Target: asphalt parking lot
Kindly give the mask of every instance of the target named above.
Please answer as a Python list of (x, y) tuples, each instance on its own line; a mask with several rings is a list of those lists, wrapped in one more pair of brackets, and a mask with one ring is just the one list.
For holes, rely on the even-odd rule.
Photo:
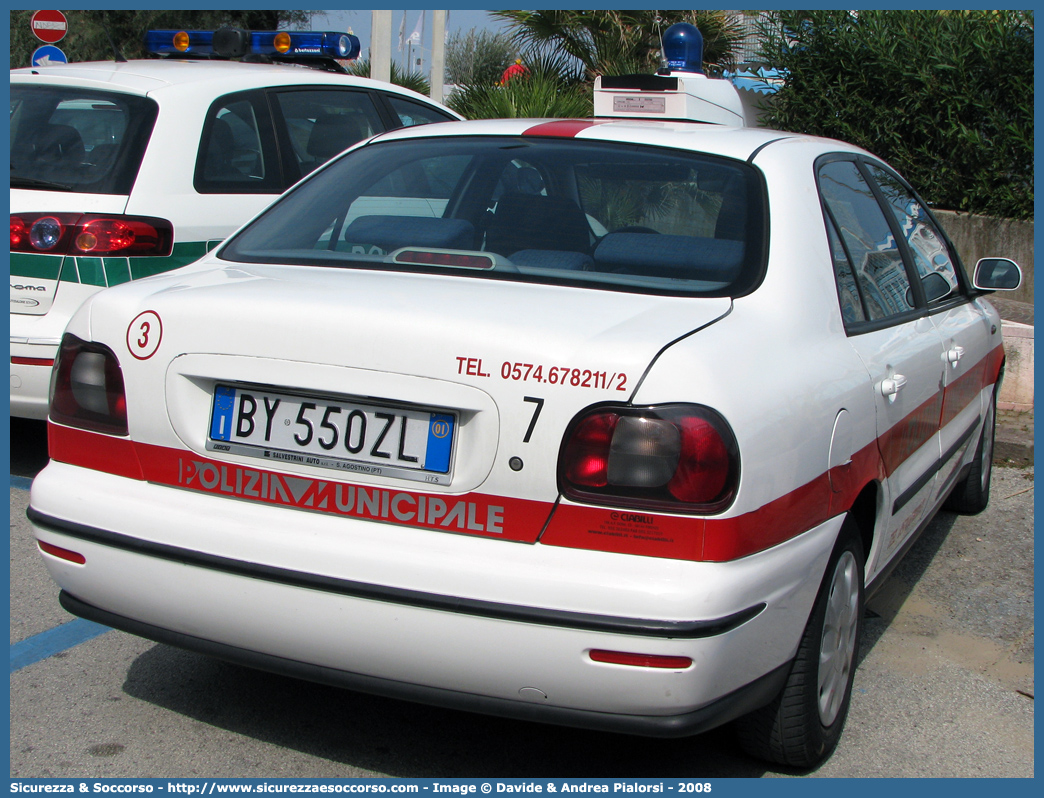
[[(110, 630), (96, 634), (59, 608), (56, 589), (41, 565), (25, 516), (29, 480), (46, 460), (42, 424), (13, 422), (11, 449), (11, 725), (10, 773), (11, 777), (300, 778), (343, 777), (711, 777), (1030, 777), (1034, 776), (1033, 481), (1033, 417), (1001, 417), (990, 508), (978, 517), (938, 516), (869, 606), (848, 725), (837, 752), (813, 773), (771, 770), (738, 754), (727, 728), (685, 740), (648, 740), (489, 718), (352, 693), (238, 667)], [(55, 629), (77, 632), (86, 642), (61, 641)]]

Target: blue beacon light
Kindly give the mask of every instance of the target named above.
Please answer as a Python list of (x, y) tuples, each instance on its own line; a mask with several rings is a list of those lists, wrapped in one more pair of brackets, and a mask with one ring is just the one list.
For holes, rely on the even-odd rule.
[(680, 72), (704, 74), (702, 67), (703, 37), (697, 27), (689, 23), (681, 22), (671, 25), (663, 35), (662, 40), (663, 55), (667, 63), (667, 68), (672, 72)]

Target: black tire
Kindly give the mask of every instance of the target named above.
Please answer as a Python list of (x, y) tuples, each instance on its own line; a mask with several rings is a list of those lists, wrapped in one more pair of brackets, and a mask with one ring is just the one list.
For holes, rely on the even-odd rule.
[[(789, 676), (781, 693), (768, 705), (736, 721), (740, 744), (747, 753), (760, 759), (797, 768), (812, 768), (824, 762), (834, 750), (840, 738), (848, 712), (862, 623), (864, 596), (863, 550), (858, 528), (852, 519), (847, 518), (833, 551)], [(837, 652), (822, 667), (820, 653), (825, 649)], [(845, 635), (837, 635), (833, 625), (839, 618), (846, 627)]]
[(976, 451), (969, 473), (954, 487), (944, 505), (945, 509), (962, 514), (972, 515), (980, 513), (985, 510), (989, 503), (996, 420), (996, 394), (995, 392), (986, 413)]

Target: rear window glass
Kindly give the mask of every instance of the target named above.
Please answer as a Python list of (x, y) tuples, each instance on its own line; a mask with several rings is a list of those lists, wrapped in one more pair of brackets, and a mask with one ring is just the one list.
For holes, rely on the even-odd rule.
[(758, 173), (745, 163), (688, 152), (622, 144), (533, 138), (441, 137), (376, 143), (349, 154), (289, 193), (224, 247), (220, 257), (246, 262), (453, 272), (469, 276), (580, 284), (647, 292), (735, 295), (749, 291), (761, 276), (764, 248), (764, 193)]
[(104, 194), (130, 194), (156, 118), (156, 103), (146, 98), (107, 92), (87, 91), (73, 87), (31, 86), (12, 84), (10, 101), (10, 165), (11, 187)]

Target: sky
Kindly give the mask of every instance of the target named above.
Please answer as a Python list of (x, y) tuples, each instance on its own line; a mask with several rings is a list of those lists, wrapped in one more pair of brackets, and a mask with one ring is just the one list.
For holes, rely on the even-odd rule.
[[(332, 10), (321, 12), (312, 18), (312, 28), (316, 30), (350, 31), (360, 38), (363, 59), (368, 57), (370, 45), (371, 10)], [(500, 30), (505, 28), (503, 23), (495, 19), (485, 10), (468, 9), (458, 10), (450, 9), (446, 28), (449, 35), (459, 31), (466, 32), (473, 28), (479, 29)], [(418, 9), (392, 10), (392, 60), (401, 63), (405, 63), (407, 48), (400, 52), (398, 48), (398, 36), (404, 12), (406, 16), (404, 38), (408, 38), (416, 27), (422, 11)], [(432, 13), (429, 9), (425, 15), (422, 47), (420, 53), (415, 45), (412, 54), (415, 60), (420, 55), (423, 59), (422, 71), (430, 68), (432, 25)]]

